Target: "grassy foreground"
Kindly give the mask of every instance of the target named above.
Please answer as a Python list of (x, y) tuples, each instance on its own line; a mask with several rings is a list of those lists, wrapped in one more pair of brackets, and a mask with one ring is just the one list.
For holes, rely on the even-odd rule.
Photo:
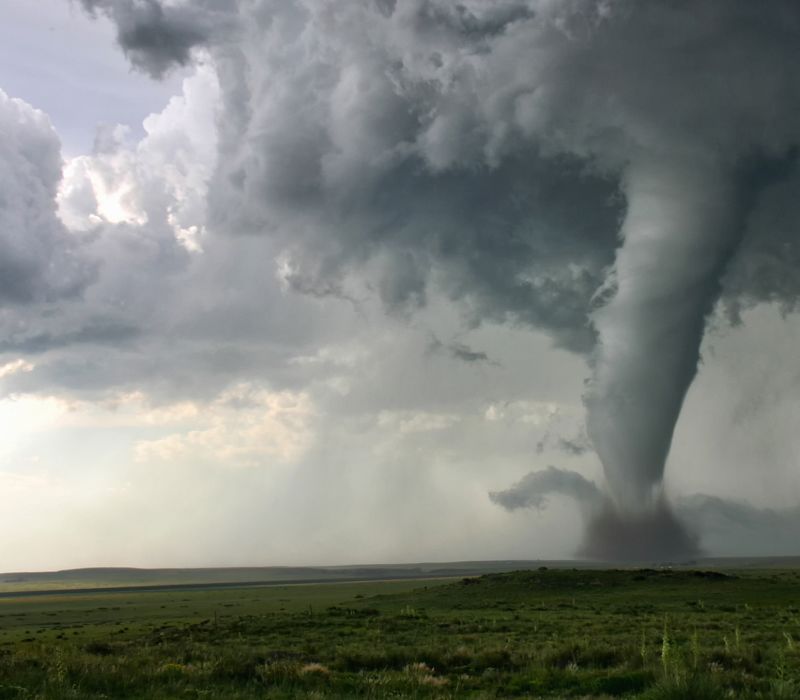
[(639, 697), (653, 700), (705, 698), (800, 698), (800, 573), (792, 571), (751, 571), (732, 574), (686, 571), (535, 570), (451, 581), (405, 581), (252, 588), (239, 590), (55, 595), (0, 600), (0, 698), (352, 698)]

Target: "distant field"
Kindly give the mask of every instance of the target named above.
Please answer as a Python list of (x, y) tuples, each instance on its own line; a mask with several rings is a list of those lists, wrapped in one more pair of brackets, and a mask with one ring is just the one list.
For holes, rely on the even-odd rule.
[(653, 700), (704, 698), (800, 698), (800, 571), (743, 569), (738, 571), (537, 569), (475, 578), (380, 581), (228, 589), (48, 595), (0, 599), (0, 698), (354, 698), (638, 697)]
[[(442, 563), (419, 563), (400, 565), (365, 565), (329, 567), (249, 567), (150, 569), (126, 568), (95, 568), (45, 572), (0, 573), (0, 594), (39, 591), (170, 586), (192, 586), (206, 584), (304, 582), (302, 583), (368, 580), (412, 579), (431, 577), (468, 576), (538, 568), (542, 566), (557, 568), (601, 569), (609, 566), (600, 563), (565, 561), (466, 561)], [(670, 563), (670, 568), (757, 569), (800, 569), (800, 557), (707, 558), (681, 564)], [(642, 563), (638, 566), (658, 566), (658, 563)]]
[(541, 562), (511, 561), (426, 563), (402, 565), (380, 565), (325, 567), (255, 567), (148, 569), (126, 568), (97, 568), (44, 572), (0, 573), (0, 593), (12, 593), (28, 591), (109, 588), (126, 588), (138, 586), (170, 586), (233, 583), (321, 582), (435, 577), (440, 576), (463, 576), (514, 570), (539, 566)]

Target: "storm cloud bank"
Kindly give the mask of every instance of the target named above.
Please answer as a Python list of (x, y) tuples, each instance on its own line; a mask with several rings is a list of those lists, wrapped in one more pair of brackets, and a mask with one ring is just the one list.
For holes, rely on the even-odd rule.
[(800, 241), (776, 203), (798, 187), (793, 151), (800, 142), (800, 80), (800, 8), (794, 0), (706, 0), (695, 2), (612, 0), (467, 0), (382, 0), (249, 2), (82, 0), (88, 10), (105, 13), (119, 26), (118, 40), (135, 65), (155, 76), (193, 59), (211, 62), (221, 89), (218, 160), (209, 193), (209, 226), (229, 235), (269, 235), (281, 243), (284, 281), (298, 291), (314, 295), (344, 295), (353, 270), (365, 271), (388, 309), (408, 311), (425, 304), (432, 283), (463, 304), (471, 321), (506, 320), (546, 330), (557, 345), (586, 355), (594, 371), (586, 396), (588, 432), (605, 472), (604, 505), (589, 521), (586, 550), (601, 557), (636, 556), (646, 544), (670, 556), (694, 552), (694, 542), (670, 513), (662, 487), (665, 464), (684, 397), (697, 371), (700, 345), (708, 315), (720, 300), (733, 312), (758, 301), (775, 301), (792, 310), (800, 297)]

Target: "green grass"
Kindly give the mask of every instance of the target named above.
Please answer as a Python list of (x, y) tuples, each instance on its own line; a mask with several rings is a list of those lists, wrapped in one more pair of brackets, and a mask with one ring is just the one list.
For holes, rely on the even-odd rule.
[(800, 698), (800, 573), (792, 571), (745, 571), (734, 576), (683, 571), (538, 570), (451, 581), (400, 581), (195, 591), (52, 596), (0, 600), (0, 698), (286, 698), (304, 697), (428, 698), (563, 697), (586, 698), (637, 697), (651, 699)]

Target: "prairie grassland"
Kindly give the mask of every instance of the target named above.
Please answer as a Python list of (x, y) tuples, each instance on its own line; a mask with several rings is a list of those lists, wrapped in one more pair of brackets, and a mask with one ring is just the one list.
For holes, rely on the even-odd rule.
[(793, 571), (751, 571), (735, 573), (657, 570), (534, 570), (447, 581), (401, 581), (155, 593), (54, 596), (0, 601), (0, 698), (353, 698), (639, 697), (654, 700), (704, 698), (800, 698), (800, 573)]

